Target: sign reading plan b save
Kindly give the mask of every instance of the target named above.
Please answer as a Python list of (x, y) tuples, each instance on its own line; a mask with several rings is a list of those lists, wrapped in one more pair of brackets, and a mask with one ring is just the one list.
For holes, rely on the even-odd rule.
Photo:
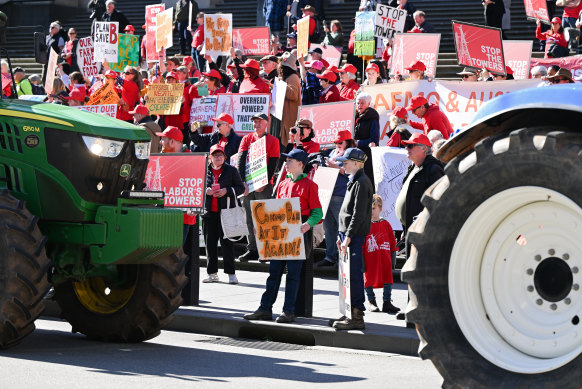
[(104, 61), (112, 63), (117, 63), (118, 59), (118, 34), (119, 22), (95, 22), (94, 39), (94, 50), (95, 62), (102, 62)]

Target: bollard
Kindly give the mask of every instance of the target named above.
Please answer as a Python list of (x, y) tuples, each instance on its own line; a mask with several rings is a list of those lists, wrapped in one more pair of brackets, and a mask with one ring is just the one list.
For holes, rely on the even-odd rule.
[(183, 306), (195, 306), (199, 305), (200, 266), (200, 246), (199, 229), (200, 217), (197, 217), (196, 224), (190, 227), (184, 248), (184, 252), (189, 258), (185, 266), (185, 273), (189, 281), (182, 290)]

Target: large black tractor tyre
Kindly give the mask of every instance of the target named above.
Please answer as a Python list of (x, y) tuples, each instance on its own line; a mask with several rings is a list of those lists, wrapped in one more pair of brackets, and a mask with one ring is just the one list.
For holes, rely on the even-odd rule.
[(118, 265), (118, 272), (123, 275), (124, 282), (111, 282), (102, 277), (90, 277), (82, 282), (69, 281), (55, 286), (55, 298), (61, 309), (61, 316), (71, 324), (73, 332), (80, 332), (92, 339), (111, 342), (140, 342), (157, 336), (162, 328), (171, 322), (174, 312), (182, 302), (181, 292), (187, 280), (183, 270), (187, 259), (181, 248), (177, 253), (163, 257), (154, 264), (142, 265)]
[(38, 218), (34, 216), (26, 209), (24, 201), (16, 199), (6, 190), (0, 190), (0, 348), (7, 348), (18, 343), (35, 329), (34, 322), (44, 309), (43, 297), (47, 292), (50, 285), (47, 278), (47, 274), (50, 264), (45, 251), (45, 239), (38, 228), (37, 223)]
[(445, 167), (445, 176), (429, 188), (422, 199), (425, 208), (409, 231), (408, 237), (412, 245), (410, 257), (403, 269), (403, 279), (409, 284), (410, 300), (407, 310), (407, 319), (415, 323), (420, 339), (419, 355), (431, 360), (444, 379), (443, 388), (579, 388), (582, 382), (582, 289), (582, 162), (582, 135), (564, 130), (538, 127), (519, 130), (482, 140), (472, 152), (455, 158)]

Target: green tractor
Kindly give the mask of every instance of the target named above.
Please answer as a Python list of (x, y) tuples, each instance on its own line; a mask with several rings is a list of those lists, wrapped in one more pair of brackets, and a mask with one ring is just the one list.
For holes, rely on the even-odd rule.
[(61, 308), (62, 315), (72, 326), (73, 332), (80, 332), (93, 339), (121, 342), (136, 342), (155, 337), (170, 320), (182, 301), (181, 291), (187, 281), (184, 272), (186, 257), (182, 252), (183, 216), (182, 211), (163, 208), (163, 192), (142, 192), (149, 153), (150, 139), (145, 130), (118, 120), (64, 106), (2, 98), (0, 102), (0, 348), (7, 348), (18, 343), (35, 328), (34, 321), (44, 310), (44, 298), (52, 284), (54, 288), (54, 298)]

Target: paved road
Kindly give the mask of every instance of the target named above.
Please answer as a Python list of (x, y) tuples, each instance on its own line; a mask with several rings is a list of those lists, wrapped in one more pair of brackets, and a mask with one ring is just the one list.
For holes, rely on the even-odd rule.
[(383, 353), (323, 347), (309, 347), (289, 344), (215, 337), (166, 331), (151, 341), (139, 344), (110, 344), (91, 341), (80, 335), (70, 333), (70, 325), (61, 321), (38, 320), (36, 331), (18, 346), (0, 353), (0, 387), (13, 389), (26, 388), (121, 388), (125, 389), (215, 387), (255, 388), (259, 387), (296, 388), (300, 385), (339, 388), (349, 387), (390, 388), (421, 389), (440, 388), (442, 380), (430, 362), (418, 358)]

